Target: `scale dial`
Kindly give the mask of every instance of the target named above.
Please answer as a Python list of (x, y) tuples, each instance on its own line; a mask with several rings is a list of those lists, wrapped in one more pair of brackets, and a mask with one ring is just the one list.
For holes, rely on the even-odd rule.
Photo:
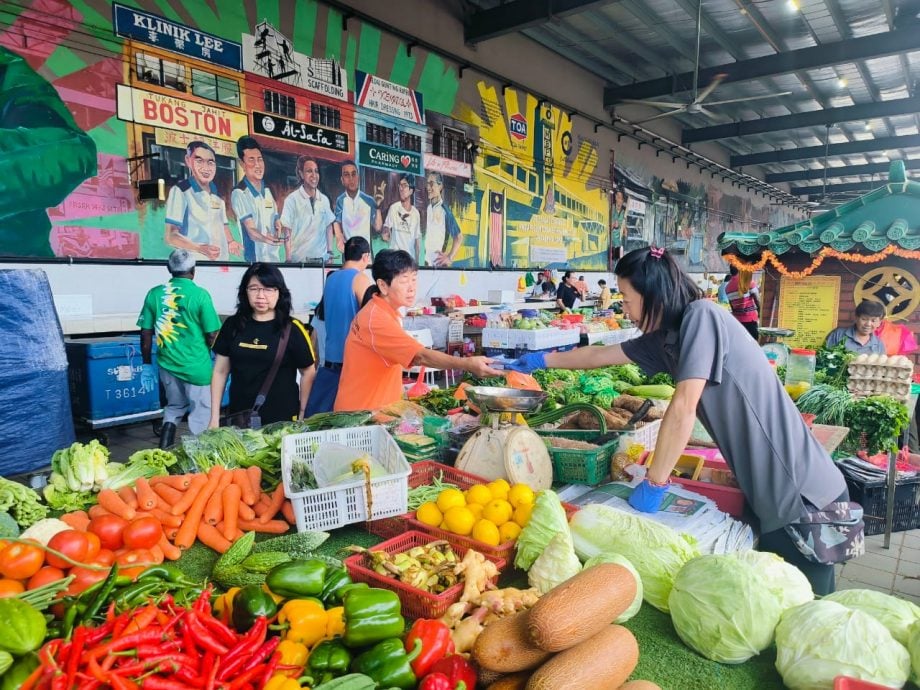
[(774, 342), (763, 344), (761, 347), (768, 359), (773, 359), (776, 363), (777, 366), (785, 366), (788, 358), (788, 347), (781, 343)]

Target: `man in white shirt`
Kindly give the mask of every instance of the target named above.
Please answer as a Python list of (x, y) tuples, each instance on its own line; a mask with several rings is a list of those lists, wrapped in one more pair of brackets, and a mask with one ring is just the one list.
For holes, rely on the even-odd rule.
[(337, 241), (345, 242), (355, 236), (361, 236), (370, 243), (371, 239), (371, 231), (379, 233), (383, 224), (382, 211), (374, 198), (359, 189), (359, 174), (358, 169), (354, 161), (349, 160), (344, 162), (341, 169), (341, 181), (345, 190), (337, 199), (335, 206), (335, 234)]
[(270, 189), (264, 182), (265, 165), (260, 144), (251, 136), (244, 136), (237, 141), (237, 150), (244, 176), (231, 193), (231, 205), (240, 223), (244, 249), (244, 257), (247, 261), (269, 262), (276, 263), (282, 261), (282, 249), (284, 244), (283, 229), (279, 218), (277, 206)]
[(333, 223), (335, 219), (328, 197), (318, 190), (319, 178), (319, 169), (317, 160), (311, 156), (301, 155), (297, 162), (297, 173), (303, 184), (286, 197), (281, 216), (281, 223), (288, 238), (284, 243), (288, 262), (300, 262), (321, 259), (330, 253), (333, 245)]
[(426, 178), (426, 185), (428, 200), (426, 216), (425, 243), (425, 264), (430, 266), (443, 267), (449, 267), (453, 262), (462, 244), (460, 237), (461, 231), (457, 222), (450, 208), (443, 201), (443, 178), (440, 172), (428, 172)]
[(384, 224), (382, 235), (383, 239), (389, 242), (390, 249), (407, 251), (414, 260), (418, 261), (420, 246), (420, 214), (413, 204), (413, 198), (415, 190), (415, 178), (413, 174), (402, 173), (398, 185), (399, 201), (395, 202), (390, 206)]
[(213, 182), (216, 175), (216, 156), (214, 151), (206, 142), (196, 140), (187, 145), (185, 161), (190, 176), (171, 188), (166, 205), (165, 243), (169, 246), (190, 251), (196, 260), (229, 261), (230, 254), (241, 256), (243, 247), (232, 237), (226, 213), (225, 202), (217, 193), (217, 189)]

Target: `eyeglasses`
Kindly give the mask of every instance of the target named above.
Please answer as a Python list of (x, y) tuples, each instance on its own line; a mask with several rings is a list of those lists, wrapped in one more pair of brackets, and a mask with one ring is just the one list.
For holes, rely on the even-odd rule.
[(250, 286), (245, 290), (251, 295), (255, 295), (260, 294), (269, 295), (274, 294), (278, 292), (278, 287), (270, 287)]

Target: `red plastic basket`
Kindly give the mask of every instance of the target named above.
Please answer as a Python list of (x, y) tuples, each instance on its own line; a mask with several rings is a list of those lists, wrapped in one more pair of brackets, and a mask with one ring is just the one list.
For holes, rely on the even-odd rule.
[[(411, 619), (424, 618), (429, 619), (442, 617), (451, 605), (458, 602), (463, 592), (464, 584), (461, 582), (439, 594), (432, 594), (405, 584), (396, 579), (377, 574), (370, 566), (370, 558), (362, 553), (348, 557), (344, 562), (352, 581), (366, 583), (371, 586), (389, 589), (396, 592), (400, 599), (403, 615)], [(384, 551), (391, 554), (401, 553), (417, 546), (422, 546), (437, 540), (429, 534), (415, 531), (409, 531), (399, 536), (371, 547), (371, 551)], [(505, 566), (506, 560), (485, 555), (488, 560), (492, 561), (500, 571)], [(451, 545), (458, 558), (462, 559), (468, 549), (456, 544)], [(494, 585), (498, 580), (497, 576), (491, 580)]]

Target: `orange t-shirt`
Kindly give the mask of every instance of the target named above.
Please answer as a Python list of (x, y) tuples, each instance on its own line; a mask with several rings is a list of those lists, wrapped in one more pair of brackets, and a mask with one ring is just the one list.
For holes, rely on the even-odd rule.
[(355, 317), (345, 343), (342, 371), (334, 407), (334, 411), (374, 410), (398, 401), (403, 397), (402, 382), (402, 371), (410, 367), (412, 361), (423, 346), (404, 331), (397, 312), (377, 294)]

